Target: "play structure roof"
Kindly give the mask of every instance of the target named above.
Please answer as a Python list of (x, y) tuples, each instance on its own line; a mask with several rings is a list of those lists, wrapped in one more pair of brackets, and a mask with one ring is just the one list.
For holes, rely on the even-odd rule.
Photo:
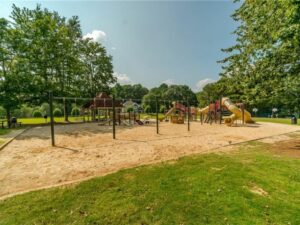
[[(84, 108), (94, 108), (111, 109), (112, 107), (112, 98), (105, 93), (104, 92), (100, 92), (102, 93), (97, 94), (93, 101), (92, 100), (86, 103), (83, 107)], [(120, 100), (115, 100), (115, 108), (122, 108), (123, 106)]]

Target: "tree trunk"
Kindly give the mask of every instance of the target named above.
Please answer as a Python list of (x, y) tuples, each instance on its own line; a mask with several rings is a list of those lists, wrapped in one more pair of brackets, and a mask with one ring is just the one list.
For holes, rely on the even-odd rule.
[(66, 102), (64, 99), (64, 118), (65, 122), (69, 122), (68, 117), (68, 107)]
[(12, 127), (11, 126), (11, 114), (10, 109), (6, 109), (6, 113), (8, 128)]

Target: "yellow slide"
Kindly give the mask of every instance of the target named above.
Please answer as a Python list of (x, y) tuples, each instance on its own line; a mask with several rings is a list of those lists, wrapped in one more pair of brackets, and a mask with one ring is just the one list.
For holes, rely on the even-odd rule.
[[(242, 110), (239, 108), (234, 104), (233, 104), (229, 98), (222, 98), (222, 106), (226, 106), (228, 109), (228, 110), (232, 112), (232, 115), (227, 117), (224, 117), (224, 122), (229, 125), (233, 124), (234, 121), (238, 119), (241, 119), (242, 121)], [(254, 122), (251, 117), (251, 114), (246, 110), (244, 110), (244, 122), (249, 123), (254, 123)]]

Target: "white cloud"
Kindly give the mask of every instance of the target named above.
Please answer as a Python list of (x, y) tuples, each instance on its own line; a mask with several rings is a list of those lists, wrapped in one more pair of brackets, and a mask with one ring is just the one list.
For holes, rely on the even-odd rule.
[(123, 85), (124, 84), (131, 84), (132, 82), (130, 78), (127, 74), (122, 74), (115, 72), (114, 71), (114, 75), (117, 79), (117, 81), (118, 83)]
[(83, 36), (83, 39), (91, 38), (92, 40), (96, 42), (100, 42), (100, 41), (105, 39), (107, 35), (106, 34), (104, 31), (98, 30), (94, 30), (90, 33), (87, 33), (87, 34)]
[(210, 83), (213, 83), (217, 81), (214, 80), (209, 78), (205, 78), (205, 79), (200, 80), (196, 83), (196, 87), (194, 88), (195, 89), (193, 90), (197, 92), (202, 90), (204, 86)]
[(168, 85), (169, 86), (175, 84), (174, 80), (172, 79), (168, 79), (162, 82), (163, 83), (164, 83)]

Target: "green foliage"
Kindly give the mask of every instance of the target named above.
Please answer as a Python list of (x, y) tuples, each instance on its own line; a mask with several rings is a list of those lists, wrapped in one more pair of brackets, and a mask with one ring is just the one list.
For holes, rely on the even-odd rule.
[(34, 110), (32, 114), (32, 116), (36, 118), (43, 117), (43, 116), (42, 112), (38, 110)]
[(164, 105), (161, 105), (159, 111), (161, 113), (165, 113), (167, 109), (168, 108)]
[(133, 99), (135, 102), (140, 103), (139, 99), (140, 100), (148, 93), (148, 89), (144, 87), (140, 84), (128, 85), (123, 85), (117, 84), (113, 87), (112, 91), (117, 99)]
[(3, 118), (1, 119), (5, 118), (6, 114), (6, 110), (1, 106), (0, 107), (0, 118)]
[(144, 112), (147, 113), (154, 113), (154, 111), (151, 111), (151, 109), (150, 105), (148, 105), (144, 107)]
[(43, 102), (48, 101), (48, 91), (52, 90), (55, 96), (71, 96), (94, 97), (98, 91), (109, 91), (109, 86), (115, 83), (116, 79), (113, 75), (112, 59), (101, 44), (88, 39), (83, 39), (79, 20), (77, 16), (67, 19), (61, 16), (56, 12), (52, 12), (47, 9), (43, 9), (38, 5), (35, 9), (20, 8), (13, 5), (10, 17), (11, 22), (0, 17), (0, 98), (1, 106), (7, 111), (9, 116), (13, 110), (18, 109), (14, 113), (20, 115), (23, 113), (20, 105), (27, 101), (30, 105), (41, 105), (41, 110), (43, 114), (49, 114), (49, 105)]
[(239, 25), (234, 33), (236, 36), (236, 44), (229, 48), (222, 50), (230, 56), (219, 62), (223, 63), (223, 71), (221, 75), (226, 81), (227, 87), (225, 93), (229, 96), (246, 103), (251, 107), (256, 106), (261, 110), (274, 107), (286, 109), (291, 112), (300, 111), (300, 77), (299, 78), (300, 70), (299, 62), (300, 54), (300, 44), (299, 40), (300, 28), (299, 23), (300, 19), (300, 4), (296, 1), (291, 0), (281, 1), (253, 0), (255, 1), (244, 1), (232, 16), (234, 20), (238, 21)]
[[(300, 196), (300, 167), (299, 160), (272, 154), (270, 146), (256, 143), (250, 145), (242, 145), (241, 150), (225, 154), (215, 154), (195, 155), (181, 158), (175, 161), (123, 170), (113, 174), (88, 180), (74, 186), (36, 191), (16, 196), (0, 202), (0, 221), (4, 224), (108, 224), (116, 225), (135, 224), (231, 224), (300, 224), (300, 206), (299, 202)], [(266, 196), (255, 193), (251, 190), (262, 190), (266, 192)]]
[(135, 109), (131, 106), (127, 107), (126, 111), (127, 109), (127, 112), (133, 112), (134, 110)]
[(50, 115), (50, 107), (49, 103), (43, 103), (40, 108), (41, 112), (45, 115)]
[(72, 108), (71, 114), (72, 116), (76, 116), (80, 115), (80, 109), (77, 107), (73, 107), (75, 108)]
[(61, 109), (57, 108), (56, 107), (53, 111), (53, 115), (56, 117), (58, 117), (62, 116), (62, 112)]
[(192, 106), (196, 106), (198, 105), (198, 101), (195, 93), (186, 85), (172, 85), (168, 86), (167, 84), (162, 84), (158, 87), (153, 88), (143, 97), (142, 106), (143, 108), (148, 107), (150, 107), (151, 112), (156, 112), (156, 98), (158, 99), (159, 103), (159, 107), (165, 106), (165, 108), (169, 108), (172, 106), (172, 102), (175, 101), (180, 101), (184, 102), (184, 105), (188, 105), (186, 101), (188, 100), (190, 105)]
[(82, 59), (81, 63), (82, 67), (82, 73), (83, 71), (82, 78), (77, 82), (80, 84), (79, 89), (79, 93), (83, 96), (91, 97), (95, 97), (97, 93), (102, 92), (109, 92), (109, 85), (110, 85), (116, 82), (116, 78), (113, 76), (113, 72), (112, 57), (107, 55), (106, 49), (99, 43), (88, 39), (81, 41), (79, 47), (80, 51), (80, 55)]

